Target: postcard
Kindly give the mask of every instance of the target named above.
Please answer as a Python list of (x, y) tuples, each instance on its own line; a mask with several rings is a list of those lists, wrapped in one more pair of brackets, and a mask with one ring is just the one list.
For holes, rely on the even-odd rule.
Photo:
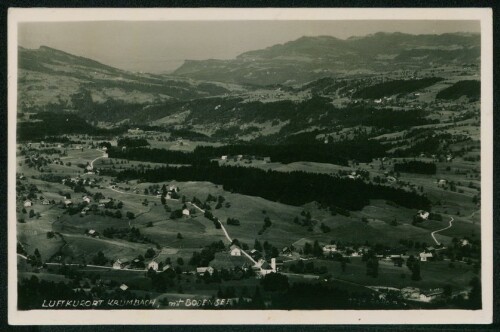
[(299, 8), (238, 9), (222, 8), (120, 9), (10, 8), (8, 22), (9, 101), (8, 114), (9, 147), (8, 166), (9, 323), (14, 325), (165, 324), (480, 324), (492, 322), (493, 151), (492, 13), (490, 9), (409, 9)]

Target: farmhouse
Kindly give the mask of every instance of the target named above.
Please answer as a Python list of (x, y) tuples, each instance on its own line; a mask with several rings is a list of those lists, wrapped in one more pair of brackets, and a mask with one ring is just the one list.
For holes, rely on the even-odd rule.
[(68, 206), (73, 204), (71, 200), (69, 199), (65, 199), (64, 202), (65, 206)]
[(332, 253), (337, 251), (337, 245), (333, 244), (334, 245), (325, 245), (323, 248), (323, 253), (326, 254)]
[(101, 207), (103, 207), (107, 204), (111, 202), (111, 200), (109, 199), (100, 199), (99, 202), (99, 206)]
[(126, 259), (119, 259), (113, 263), (113, 269), (124, 269), (128, 264), (128, 260)]
[(241, 256), (241, 250), (238, 246), (233, 244), (233, 245), (230, 246), (230, 255), (233, 256)]
[(89, 203), (91, 202), (91, 198), (87, 196), (84, 196), (82, 199), (84, 202)]
[(213, 274), (214, 270), (212, 267), (208, 266), (209, 267), (197, 267), (196, 272), (196, 273), (200, 275), (204, 275), (207, 271), (211, 276)]
[(89, 229), (91, 230), (88, 230), (87, 235), (93, 237), (98, 237), (98, 234), (100, 234), (93, 229)]
[(182, 215), (188, 217), (189, 217), (190, 213), (190, 211), (186, 208), (182, 210)]
[(24, 207), (31, 207), (33, 204), (31, 200), (25, 200), (24, 203)]
[(419, 253), (420, 261), (427, 261), (429, 259), (433, 258), (433, 254), (430, 252), (424, 252), (426, 251)]
[(292, 254), (292, 250), (288, 247), (284, 247), (281, 252), (282, 255), (287, 256), (291, 256)]
[(154, 269), (152, 270), (157, 271), (159, 267), (159, 265), (156, 261), (152, 261), (148, 264), (147, 268), (148, 270), (150, 269)]
[(423, 210), (419, 210), (418, 213), (418, 215), (421, 219), (426, 220), (427, 220), (429, 216), (429, 212)]

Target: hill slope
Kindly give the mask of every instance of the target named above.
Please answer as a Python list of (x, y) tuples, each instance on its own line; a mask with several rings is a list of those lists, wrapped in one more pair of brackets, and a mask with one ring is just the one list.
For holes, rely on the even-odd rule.
[(227, 89), (220, 85), (186, 79), (173, 78), (149, 74), (142, 74), (132, 73), (108, 66), (93, 60), (77, 56), (42, 45), (39, 49), (31, 49), (19, 48), (19, 73), (18, 87), (19, 99), (19, 110), (24, 111), (32, 111), (79, 108), (77, 103), (95, 103), (100, 104), (111, 101), (118, 101), (130, 104), (142, 104), (177, 99), (181, 100), (211, 96), (226, 93)]
[(296, 40), (264, 49), (243, 53), (233, 60), (224, 60), (186, 61), (173, 75), (226, 82), (247, 83), (261, 85), (284, 83), (292, 84), (303, 83), (322, 77), (358, 73), (374, 73), (394, 70), (394, 68), (412, 70), (428, 68), (430, 63), (434, 65), (446, 64), (450, 62), (457, 64), (478, 64), (480, 56), (480, 35), (470, 34), (414, 35), (398, 33), (378, 33), (368, 36), (343, 40), (331, 36), (303, 37)]

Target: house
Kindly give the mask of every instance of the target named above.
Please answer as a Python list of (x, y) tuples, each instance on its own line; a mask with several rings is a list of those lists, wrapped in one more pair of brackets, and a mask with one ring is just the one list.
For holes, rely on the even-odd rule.
[(388, 182), (389, 182), (393, 183), (397, 181), (395, 177), (391, 176), (387, 176), (386, 178)]
[(64, 202), (65, 206), (68, 206), (73, 204), (71, 200), (69, 199), (65, 199)]
[(171, 194), (170, 192), (167, 192), (165, 198), (168, 199), (172, 199)]
[(241, 161), (243, 159), (243, 155), (239, 154), (241, 155), (237, 155), (236, 159), (239, 161)]
[(213, 274), (214, 270), (212, 267), (208, 266), (209, 267), (197, 267), (196, 272), (196, 273), (200, 275), (204, 275), (207, 271), (211, 276)]
[(415, 300), (419, 300), (420, 298), (420, 289), (415, 287), (407, 287), (402, 289), (401, 290), (401, 294), (404, 299)]
[(421, 219), (426, 220), (427, 220), (430, 214), (429, 213), (429, 212), (423, 210), (419, 210), (418, 213), (418, 215)]
[(430, 302), (441, 296), (444, 292), (445, 291), (441, 288), (437, 288), (435, 289), (431, 289), (427, 291), (422, 291), (420, 294), (419, 300), (423, 302)]
[(82, 199), (84, 202), (89, 203), (91, 202), (91, 198), (87, 196), (84, 196)]
[(440, 179), (438, 182), (438, 187), (442, 187), (446, 186), (447, 182), (445, 179)]
[(113, 263), (113, 269), (124, 269), (128, 264), (128, 260), (124, 259), (119, 259)]
[(264, 157), (263, 160), (266, 164), (267, 163), (271, 162), (271, 158), (269, 157)]
[(151, 261), (147, 266), (148, 271), (150, 269), (154, 269), (152, 270), (157, 271), (159, 267), (159, 264), (155, 261)]
[(287, 256), (291, 256), (292, 254), (292, 250), (288, 247), (284, 247), (281, 252), (281, 255)]
[(233, 256), (241, 256), (241, 250), (238, 246), (233, 244), (233, 245), (230, 246), (230, 255)]
[(262, 256), (262, 255), (258, 250), (254, 249), (253, 248), (250, 252), (250, 256), (255, 260), (259, 260)]
[(163, 269), (161, 270), (166, 271), (170, 269), (171, 269), (171, 265), (169, 264), (165, 264), (167, 265), (163, 266)]
[(111, 199), (100, 199), (99, 202), (99, 206), (102, 207), (103, 207), (107, 204), (111, 202)]
[(86, 166), (85, 168), (86, 172), (87, 170), (88, 172), (93, 170), (93, 168), (90, 164)]
[(221, 160), (227, 160), (228, 156), (227, 155), (223, 155), (222, 157), (221, 155)]
[(420, 261), (426, 261), (433, 258), (433, 253), (429, 252), (424, 252), (426, 251), (419, 253)]
[(334, 245), (325, 245), (322, 249), (324, 254), (327, 254), (332, 253), (337, 251), (337, 245), (333, 244)]
[(122, 284), (119, 288), (123, 291), (125, 291), (129, 288), (126, 284)]
[(93, 229), (90, 229), (87, 233), (87, 235), (92, 237), (96, 237), (98, 238), (99, 233)]
[(182, 210), (182, 215), (188, 217), (189, 217), (190, 213), (190, 211), (186, 208)]
[(30, 200), (25, 200), (24, 203), (24, 207), (31, 207), (33, 204), (34, 203)]
[(43, 199), (42, 201), (42, 205), (50, 205), (50, 201), (47, 199)]
[(283, 260), (281, 259), (273, 258), (271, 259), (271, 263), (270, 265), (273, 272), (277, 272), (281, 270), (283, 266)]
[(274, 268), (273, 270), (273, 266), (266, 261), (265, 261), (260, 264), (260, 268), (259, 273), (261, 276), (264, 276), (270, 273), (276, 272), (276, 266), (274, 262), (273, 265), (274, 263)]
[(465, 239), (461, 239), (460, 242), (460, 244), (463, 248), (463, 246), (467, 246), (471, 244), (470, 243), (469, 240)]
[(174, 192), (178, 192), (178, 187), (177, 187), (174, 185), (170, 185), (168, 189), (168, 191)]
[(85, 207), (81, 210), (81, 214), (84, 215), (91, 209), (89, 207)]

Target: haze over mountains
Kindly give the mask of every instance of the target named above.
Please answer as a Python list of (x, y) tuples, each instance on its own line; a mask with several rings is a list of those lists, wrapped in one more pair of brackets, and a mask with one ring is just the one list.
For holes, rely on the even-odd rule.
[[(461, 79), (442, 80), (440, 71), (455, 71), (459, 68), (479, 68), (480, 54), (480, 38), (478, 34), (459, 33), (436, 35), (413, 35), (398, 33), (377, 33), (362, 37), (354, 37), (344, 40), (328, 36), (306, 37), (260, 50), (246, 52), (231, 60), (187, 61), (171, 75), (161, 75), (153, 73), (133, 73), (45, 46), (35, 49), (19, 48), (18, 110), (22, 112), (71, 111), (90, 121), (103, 121), (114, 125), (123, 121), (138, 124), (188, 126), (209, 135), (242, 132), (249, 128), (250, 137), (273, 134), (285, 130), (287, 134), (300, 130), (309, 121), (309, 127), (334, 125), (349, 118), (346, 112), (333, 112), (349, 104), (353, 99), (371, 95), (377, 98), (413, 92), (436, 84), (441, 90)], [(389, 85), (378, 87), (379, 83), (391, 79), (396, 81)], [(375, 91), (367, 93), (362, 90), (375, 84)], [(397, 80), (417, 80), (402, 86)], [(438, 88), (428, 98), (435, 99)]]
[(395, 68), (415, 70), (445, 63), (479, 63), (480, 55), (480, 36), (475, 34), (412, 35), (399, 33), (378, 33), (363, 37), (354, 37), (344, 40), (329, 36), (303, 37), (294, 41), (260, 50), (243, 53), (233, 60), (186, 61), (174, 74), (199, 79), (209, 79), (227, 82), (248, 83), (261, 85), (282, 83), (289, 84), (304, 83), (320, 77), (358, 73), (367, 74), (391, 70)]

